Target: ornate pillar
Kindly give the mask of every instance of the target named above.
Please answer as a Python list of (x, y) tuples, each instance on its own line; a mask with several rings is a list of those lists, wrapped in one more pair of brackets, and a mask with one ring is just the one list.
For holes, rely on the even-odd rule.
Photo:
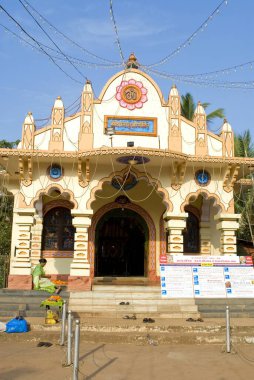
[(34, 223), (34, 218), (35, 208), (28, 208), (26, 209), (14, 209), (14, 215), (15, 223), (13, 226), (17, 237), (15, 249), (15, 255), (11, 263), (10, 274), (8, 278), (8, 288), (15, 289), (32, 289), (31, 262), (31, 228)]
[(37, 265), (39, 260), (41, 257), (41, 250), (42, 236), (43, 224), (43, 220), (39, 215), (35, 215), (35, 223), (31, 230), (31, 262), (32, 266)]
[(181, 118), (180, 120), (181, 112), (181, 106), (180, 97), (177, 89), (175, 85), (171, 88), (168, 101), (169, 109), (169, 132), (168, 149), (171, 150), (175, 151), (182, 152), (182, 147), (181, 124)]
[(93, 149), (93, 137), (94, 139), (93, 130), (93, 107), (94, 97), (91, 82), (87, 80), (82, 93), (81, 110), (81, 119), (80, 117), (81, 122), (79, 136), (79, 150), (84, 151), (88, 150)]
[(64, 149), (63, 135), (64, 131), (64, 125), (65, 111), (63, 103), (61, 97), (59, 96), (55, 101), (54, 106), (52, 110), (52, 118), (50, 136), (49, 147), (49, 151), (56, 152), (62, 152)]
[(186, 220), (188, 216), (188, 213), (178, 213), (180, 214), (167, 213), (164, 217), (165, 222), (167, 230), (168, 230), (168, 252), (171, 254), (183, 254), (184, 249), (183, 246), (183, 231), (186, 227)]
[(219, 221), (218, 222), (216, 228), (221, 231), (220, 248), (221, 254), (236, 254), (237, 252), (236, 239), (236, 234), (235, 236), (236, 231), (239, 227), (239, 222), (238, 222), (241, 216), (240, 214), (220, 214), (216, 216), (215, 215), (215, 220)]
[(73, 291), (73, 290), (78, 291), (91, 290), (90, 265), (88, 258), (88, 229), (91, 224), (91, 220), (93, 212), (94, 211), (90, 210), (80, 211), (75, 209), (71, 211), (73, 218), (73, 225), (76, 229), (75, 234), (74, 251), (74, 255), (73, 260), (71, 264), (70, 271), (70, 275), (68, 278), (68, 290)]
[(196, 155), (200, 156), (204, 156), (208, 154), (207, 138), (207, 134), (206, 117), (205, 111), (201, 103), (199, 101), (194, 114), (194, 120), (193, 120), (196, 130)]

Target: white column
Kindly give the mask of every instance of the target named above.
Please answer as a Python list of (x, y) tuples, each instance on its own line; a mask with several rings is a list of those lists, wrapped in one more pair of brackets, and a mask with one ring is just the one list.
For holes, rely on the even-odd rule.
[(14, 274), (23, 275), (31, 275), (31, 228), (34, 223), (34, 218), (35, 208), (28, 208), (26, 209), (14, 209), (14, 211), (17, 215), (15, 219), (16, 224), (12, 227), (17, 228), (17, 239), (15, 252), (15, 256), (11, 264), (12, 270), (10, 271)]
[(242, 216), (239, 214), (220, 214), (215, 216), (215, 220), (219, 221), (218, 222), (216, 227), (221, 233), (220, 246), (220, 250), (222, 254), (236, 254), (237, 252), (236, 239), (236, 231), (239, 227), (239, 220)]
[(183, 254), (184, 249), (183, 244), (183, 231), (186, 227), (186, 220), (188, 216), (188, 213), (178, 213), (180, 214), (167, 213), (164, 217), (164, 219), (166, 223), (166, 227), (169, 233), (168, 238), (168, 252), (171, 254)]
[(31, 230), (31, 262), (32, 266), (38, 264), (38, 261), (41, 257), (41, 252), (42, 236), (43, 224), (43, 220), (39, 215), (35, 215), (35, 223)]
[(92, 210), (81, 211), (77, 210), (71, 210), (73, 217), (73, 222), (72, 220), (73, 225), (76, 229), (75, 234), (74, 251), (74, 255), (70, 270), (70, 276), (79, 276), (90, 277), (90, 265), (88, 259), (88, 229), (91, 224), (91, 220), (93, 212)]

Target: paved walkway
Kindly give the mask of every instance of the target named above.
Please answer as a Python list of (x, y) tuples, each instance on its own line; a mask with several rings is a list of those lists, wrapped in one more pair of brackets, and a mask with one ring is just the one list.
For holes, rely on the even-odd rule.
[[(157, 345), (151, 340), (141, 344), (117, 344), (87, 343), (81, 338), (80, 355), (80, 369), (79, 380), (158, 380), (244, 380), (253, 378), (254, 364), (254, 345), (239, 345), (234, 348), (235, 352), (231, 354), (223, 352), (223, 347), (219, 345), (205, 345), (199, 346), (187, 345)], [(65, 362), (65, 350), (57, 345), (55, 341), (51, 340), (54, 344), (50, 347), (37, 347), (38, 337), (33, 340), (21, 342), (10, 341), (0, 344), (0, 366), (1, 380), (67, 380), (72, 379), (72, 368), (63, 366)], [(45, 340), (44, 336), (40, 337)]]

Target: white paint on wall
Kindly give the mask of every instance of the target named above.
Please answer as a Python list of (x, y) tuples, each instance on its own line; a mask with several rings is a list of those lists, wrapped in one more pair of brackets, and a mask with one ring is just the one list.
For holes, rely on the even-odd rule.
[(34, 149), (37, 150), (48, 150), (49, 143), (50, 139), (50, 129), (37, 135), (35, 135), (34, 142)]
[(188, 154), (195, 155), (196, 133), (196, 128), (188, 124), (184, 121), (181, 121), (181, 126), (182, 144), (182, 152)]
[(222, 156), (222, 142), (215, 138), (209, 135), (207, 135), (208, 150), (208, 154), (211, 156)]

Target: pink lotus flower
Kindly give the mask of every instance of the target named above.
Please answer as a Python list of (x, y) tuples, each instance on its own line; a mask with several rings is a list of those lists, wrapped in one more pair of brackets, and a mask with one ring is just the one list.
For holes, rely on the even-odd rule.
[(120, 85), (116, 87), (116, 99), (118, 100), (121, 107), (126, 108), (130, 110), (134, 110), (135, 108), (139, 109), (143, 107), (143, 103), (144, 103), (148, 100), (147, 95), (147, 89), (144, 87), (142, 82), (134, 80), (135, 79), (131, 79), (128, 81), (122, 81)]

